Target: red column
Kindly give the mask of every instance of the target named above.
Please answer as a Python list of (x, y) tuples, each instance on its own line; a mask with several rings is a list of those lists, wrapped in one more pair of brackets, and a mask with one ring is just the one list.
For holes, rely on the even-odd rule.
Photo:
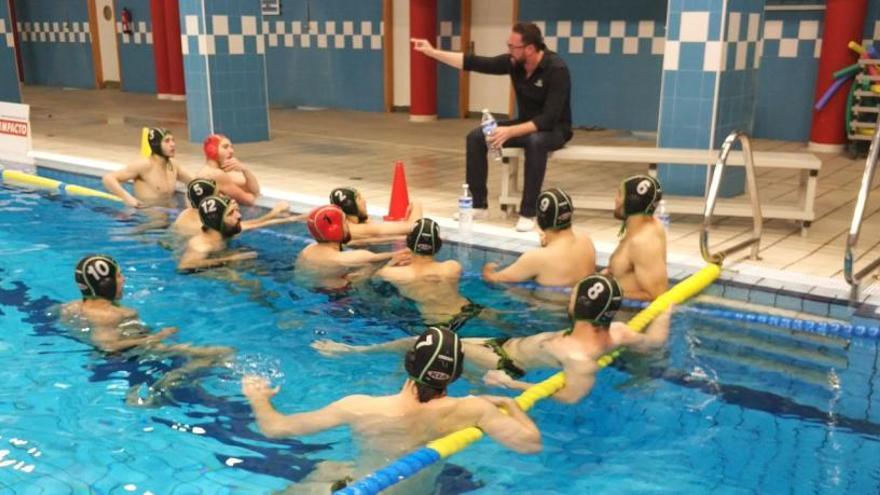
[[(861, 44), (868, 0), (827, 0), (821, 50), (814, 102), (819, 99), (833, 82), (833, 72), (838, 70), (855, 62), (858, 55), (847, 47), (850, 40)], [(847, 95), (851, 82), (840, 88), (824, 108), (819, 111), (814, 110), (810, 136), (810, 145), (816, 147), (840, 147), (847, 141), (844, 124)]]
[[(410, 47), (411, 69), (410, 77), (411, 87), (410, 121), (427, 121), (436, 119), (437, 109), (437, 65), (434, 60), (416, 51)], [(410, 0), (410, 20), (411, 38), (426, 38), (432, 45), (436, 43), (437, 35), (437, 0)]]
[(160, 98), (171, 93), (171, 89), (167, 54), (166, 29), (166, 17), (162, 0), (150, 0), (150, 6), (152, 19), (153, 41), (157, 93)]
[(184, 74), (182, 56), (179, 5), (178, 0), (164, 0), (165, 14), (165, 24), (167, 59), (170, 85), (169, 92), (174, 100), (182, 98), (185, 92)]

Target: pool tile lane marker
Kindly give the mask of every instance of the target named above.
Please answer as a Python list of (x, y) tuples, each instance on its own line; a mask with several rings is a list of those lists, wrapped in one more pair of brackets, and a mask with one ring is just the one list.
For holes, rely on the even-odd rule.
[[(433, 463), (457, 453), (483, 437), (483, 432), (475, 427), (469, 427), (432, 442), (426, 446), (411, 453), (339, 491), (333, 493), (337, 495), (358, 495), (377, 494), (395, 484), (412, 476)], [(696, 295), (717, 279), (721, 273), (720, 265), (710, 264), (661, 295), (629, 321), (628, 325), (637, 331), (642, 331), (655, 318), (672, 304), (679, 304)], [(560, 372), (529, 388), (515, 399), (522, 410), (527, 411), (538, 401), (551, 396), (566, 385), (564, 372)], [(601, 357), (598, 361), (600, 367), (607, 367), (623, 350), (619, 348), (614, 351)]]

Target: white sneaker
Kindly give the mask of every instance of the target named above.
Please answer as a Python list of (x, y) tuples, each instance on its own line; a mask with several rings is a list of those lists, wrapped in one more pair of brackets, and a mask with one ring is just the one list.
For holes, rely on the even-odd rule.
[(515, 229), (520, 232), (528, 232), (534, 230), (535, 226), (535, 222), (534, 219), (520, 216), (516, 225)]
[[(488, 220), (489, 216), (489, 212), (488, 208), (474, 208), (472, 211), (472, 220)], [(459, 220), (459, 212), (455, 212), (453, 215), (453, 220)]]

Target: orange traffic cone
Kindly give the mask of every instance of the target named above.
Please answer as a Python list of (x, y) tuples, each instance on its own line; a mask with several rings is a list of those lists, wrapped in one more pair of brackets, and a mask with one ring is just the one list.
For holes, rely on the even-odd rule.
[(404, 169), (404, 165), (402, 161), (397, 161), (395, 165), (389, 209), (388, 215), (383, 218), (387, 221), (398, 221), (406, 218), (409, 205), (408, 190)]

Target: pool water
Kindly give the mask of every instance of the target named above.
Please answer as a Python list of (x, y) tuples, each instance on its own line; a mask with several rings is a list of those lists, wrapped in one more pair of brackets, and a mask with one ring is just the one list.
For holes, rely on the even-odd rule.
[[(282, 489), (308, 475), (319, 461), (351, 459), (356, 453), (345, 428), (290, 440), (268, 440), (257, 432), (238, 382), (244, 371), (268, 373), (282, 388), (273, 403), (284, 412), (305, 411), (352, 393), (388, 394), (398, 391), (405, 377), (399, 355), (375, 354), (333, 359), (320, 356), (308, 345), (319, 337), (358, 343), (380, 342), (420, 331), (416, 306), (394, 296), (390, 288), (373, 283), (345, 295), (327, 295), (295, 285), (292, 272), (293, 259), (307, 241), (302, 225), (248, 233), (232, 245), (257, 250), (260, 259), (240, 265), (241, 281), (178, 274), (162, 233), (131, 234), (142, 219), (100, 200), (75, 199), (0, 187), (0, 493), (260, 494)], [(543, 434), (544, 452), (521, 457), (486, 439), (453, 457), (439, 480), (438, 493), (532, 494), (589, 493), (880, 493), (880, 414), (876, 340), (824, 337), (712, 319), (681, 312), (675, 315), (667, 352), (651, 357), (627, 355), (617, 366), (603, 371), (591, 396), (574, 407), (542, 401), (531, 412)], [(79, 298), (72, 271), (79, 257), (92, 252), (108, 253), (118, 259), (127, 279), (123, 304), (135, 308), (151, 327), (179, 326), (175, 341), (235, 347), (238, 356), (231, 365), (205, 372), (192, 384), (176, 390), (169, 403), (155, 409), (126, 406), (126, 393), (138, 384), (151, 383), (176, 364), (172, 361), (103, 356), (55, 321), (56, 304)], [(499, 321), (471, 321), (464, 327), (462, 335), (520, 335), (565, 327), (565, 311), (467, 277), (461, 287), (465, 296), (499, 311)], [(468, 272), (477, 272), (486, 260), (510, 262), (512, 254), (446, 245), (441, 257), (460, 259)], [(451, 395), (489, 392), (479, 384), (460, 380), (451, 389)]]

